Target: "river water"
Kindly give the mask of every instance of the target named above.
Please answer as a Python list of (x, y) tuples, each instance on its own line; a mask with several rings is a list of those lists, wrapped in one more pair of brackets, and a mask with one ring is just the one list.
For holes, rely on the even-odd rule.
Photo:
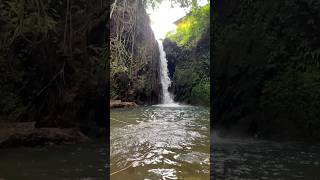
[[(128, 179), (132, 180), (149, 179), (179, 179), (200, 180), (209, 179), (209, 145), (210, 141), (209, 130), (209, 109), (204, 107), (184, 106), (173, 106), (169, 107), (157, 106), (149, 106), (132, 109), (111, 109), (110, 146), (110, 171), (112, 180), (121, 180)], [(211, 146), (213, 151), (212, 178), (214, 179), (320, 179), (320, 145), (295, 142), (278, 142), (248, 138), (221, 137), (214, 131), (211, 137), (213, 142)], [(72, 145), (57, 147), (20, 148), (0, 149), (0, 179), (13, 180), (29, 179), (36, 180), (105, 180), (108, 175), (106, 168), (106, 143), (102, 140), (92, 144), (80, 145)]]
[[(111, 142), (110, 151), (111, 154), (110, 165), (111, 180), (133, 179), (131, 180), (142, 179), (209, 179), (209, 173), (210, 169), (209, 160), (209, 146), (210, 142), (209, 129), (209, 109), (201, 107), (188, 106), (174, 107), (149, 106), (132, 109), (123, 109), (111, 110), (111, 127), (110, 138)], [(320, 145), (296, 142), (279, 142), (249, 138), (221, 137), (214, 131), (211, 136), (213, 143), (210, 145), (213, 151), (212, 162), (212, 179), (312, 179), (320, 179)]]
[(213, 150), (213, 177), (216, 179), (289, 179), (320, 179), (320, 145), (295, 142), (278, 142), (246, 138), (222, 138), (216, 133), (212, 133), (211, 137), (213, 142), (211, 146)]
[(81, 145), (70, 145), (58, 147), (48, 147), (28, 148), (26, 147), (20, 148), (0, 149), (0, 179), (11, 180), (22, 180), (20, 179), (31, 180), (105, 180), (108, 174), (107, 171), (106, 144), (104, 140), (96, 140), (96, 143)]
[(110, 140), (110, 170), (112, 180), (121, 180), (128, 179), (132, 180), (155, 179), (190, 179), (207, 180), (210, 176), (210, 160), (209, 162), (210, 151), (209, 109), (203, 107), (170, 105), (170, 107), (162, 106), (153, 106), (141, 107), (133, 109), (111, 109)]

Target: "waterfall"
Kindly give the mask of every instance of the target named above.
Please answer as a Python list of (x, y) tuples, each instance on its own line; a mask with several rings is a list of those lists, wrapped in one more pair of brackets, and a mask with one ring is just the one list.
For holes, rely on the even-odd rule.
[(168, 90), (169, 87), (171, 83), (171, 81), (168, 74), (167, 61), (165, 52), (163, 48), (163, 45), (161, 40), (157, 40), (158, 42), (159, 49), (160, 55), (160, 74), (162, 89), (162, 103), (165, 104), (169, 104), (174, 103), (174, 102), (170, 93)]

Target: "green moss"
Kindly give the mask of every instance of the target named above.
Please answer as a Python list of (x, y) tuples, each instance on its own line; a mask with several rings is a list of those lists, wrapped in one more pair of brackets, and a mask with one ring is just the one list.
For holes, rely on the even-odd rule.
[(195, 85), (192, 89), (191, 95), (192, 103), (197, 104), (211, 105), (210, 104), (210, 82), (208, 81), (202, 81), (199, 83)]

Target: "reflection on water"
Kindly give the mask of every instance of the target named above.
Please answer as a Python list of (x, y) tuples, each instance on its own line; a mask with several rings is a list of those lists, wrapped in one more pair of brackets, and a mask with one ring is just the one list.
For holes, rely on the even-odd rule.
[(213, 147), (213, 176), (216, 179), (320, 179), (320, 145), (312, 145), (304, 143), (288, 142), (275, 142), (251, 139), (223, 138), (219, 137), (215, 132), (212, 136), (213, 140), (212, 149)]
[(100, 140), (96, 143), (83, 145), (71, 145), (58, 147), (24, 148), (2, 149), (0, 151), (0, 179), (11, 180), (54, 180), (105, 180), (108, 174), (106, 168), (106, 148), (105, 141)]
[(110, 144), (110, 163), (111, 179), (115, 180), (132, 179), (200, 179), (209, 179), (209, 149), (210, 145), (209, 130), (209, 110), (201, 107), (185, 106), (172, 106), (170, 107), (156, 106), (150, 107), (142, 107), (134, 109), (120, 109), (111, 111)]

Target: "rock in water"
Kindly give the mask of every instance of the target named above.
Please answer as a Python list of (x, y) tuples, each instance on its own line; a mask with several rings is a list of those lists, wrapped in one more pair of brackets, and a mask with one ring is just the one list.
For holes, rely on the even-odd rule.
[(134, 102), (123, 102), (120, 100), (111, 100), (110, 103), (110, 108), (130, 108), (137, 107), (137, 104)]
[(0, 148), (4, 148), (24, 146), (32, 147), (35, 146), (54, 145), (73, 144), (77, 144), (88, 143), (92, 140), (85, 135), (79, 130), (75, 128), (68, 128), (64, 129), (56, 128), (34, 128), (34, 122), (29, 122), (27, 123), (9, 123), (0, 126)]

